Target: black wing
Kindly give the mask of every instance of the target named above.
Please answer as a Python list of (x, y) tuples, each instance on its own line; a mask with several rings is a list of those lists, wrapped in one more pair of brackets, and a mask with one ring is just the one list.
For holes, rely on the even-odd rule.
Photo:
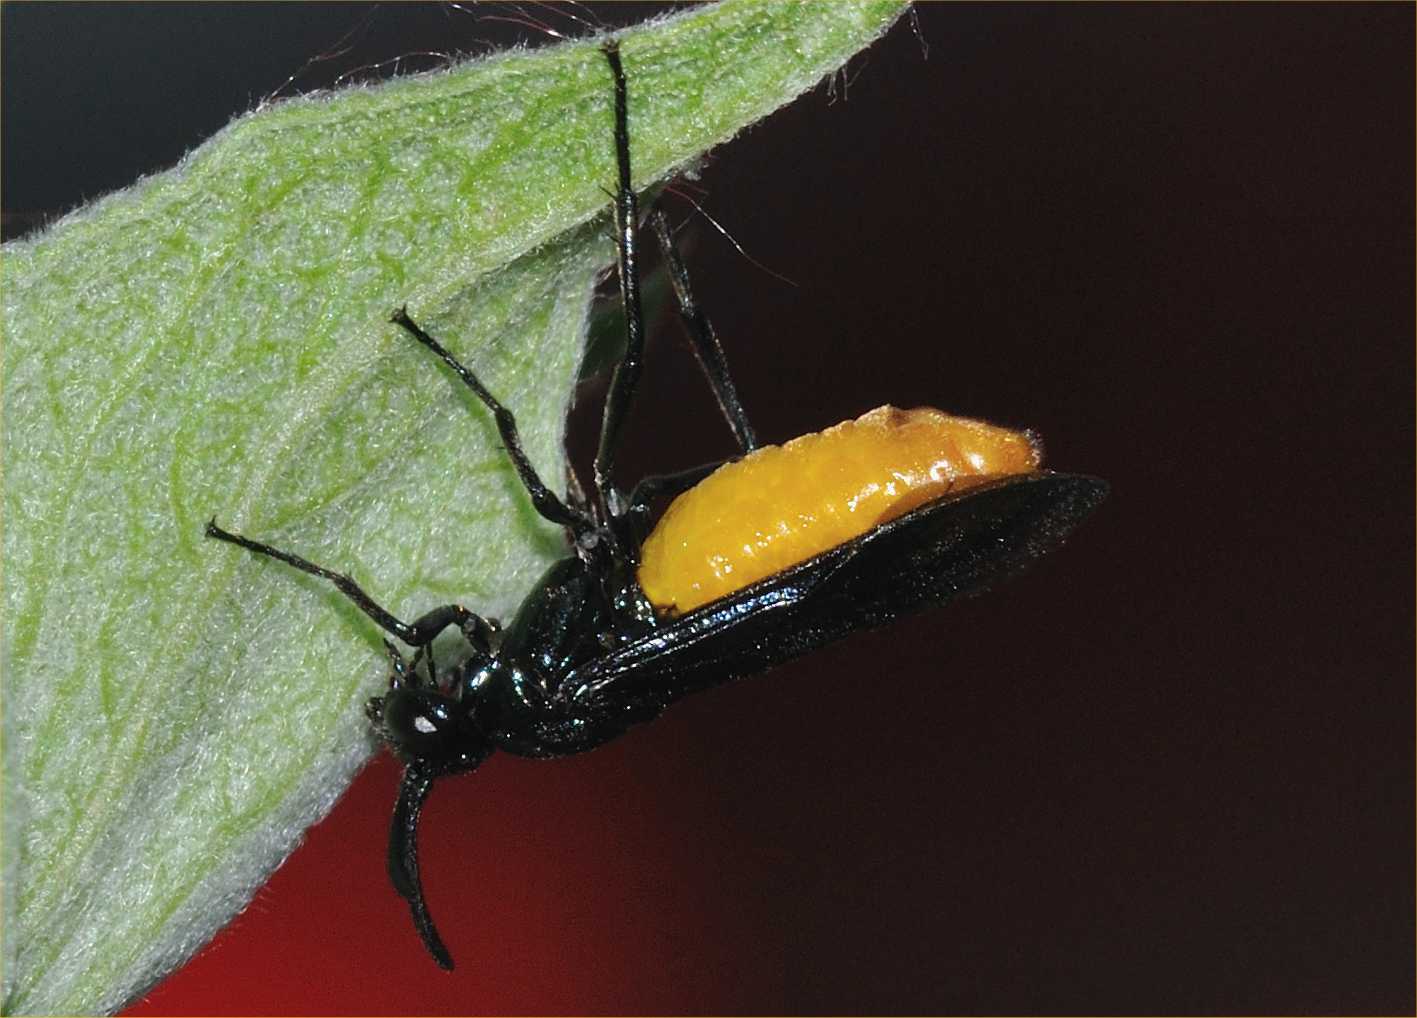
[(573, 713), (585, 717), (618, 718), (627, 723), (649, 720), (681, 696), (760, 671), (857, 630), (883, 625), (900, 616), (982, 591), (1019, 571), (1057, 545), (1107, 495), (1104, 481), (1085, 476), (1043, 473), (1009, 479), (975, 489), (958, 498), (931, 503), (803, 563), (681, 617), (654, 634), (586, 664), (569, 675), (561, 687)]

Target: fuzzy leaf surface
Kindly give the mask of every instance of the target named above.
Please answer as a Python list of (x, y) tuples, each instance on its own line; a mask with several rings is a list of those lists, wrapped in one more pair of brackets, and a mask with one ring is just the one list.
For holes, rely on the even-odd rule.
[[(596, 278), (613, 257), (604, 212), (613, 178), (610, 74), (594, 40), (498, 56), (386, 84), (289, 100), (241, 117), (178, 164), (4, 249), (4, 1012), (101, 1013), (119, 1009), (192, 954), (234, 915), (340, 794), (373, 747), (360, 706), (386, 679), (378, 629), (325, 584), (201, 536), (207, 518), (350, 573), (403, 619), (450, 600), (505, 618), (564, 543), (534, 512), (503, 455), (491, 419), (448, 372), (387, 321), (400, 304), (470, 366), (517, 416), (531, 460), (552, 487), (561, 487), (563, 430)], [(901, 11), (901, 3), (764, 4), (733, 1), (623, 32), (636, 186), (647, 186), (811, 86), (880, 34)]]

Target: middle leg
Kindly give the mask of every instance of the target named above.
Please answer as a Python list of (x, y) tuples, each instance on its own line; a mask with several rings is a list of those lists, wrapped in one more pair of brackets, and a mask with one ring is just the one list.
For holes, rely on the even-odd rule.
[(473, 372), (462, 364), (436, 340), (416, 324), (407, 313), (406, 308), (401, 308), (390, 318), (452, 368), (464, 383), (492, 413), (505, 448), (536, 509), (544, 518), (567, 527), (578, 537), (594, 529), (594, 523), (587, 515), (568, 506), (542, 482), (523, 450), (514, 415), (491, 395)]

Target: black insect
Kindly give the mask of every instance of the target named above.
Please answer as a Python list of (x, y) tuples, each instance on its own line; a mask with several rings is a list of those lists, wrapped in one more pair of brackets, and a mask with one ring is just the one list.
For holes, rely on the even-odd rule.
[[(641, 480), (627, 496), (613, 482), (616, 447), (641, 369), (644, 339), (636, 256), (639, 213), (631, 185), (626, 83), (617, 44), (604, 44), (614, 86), (614, 138), (619, 181), (614, 206), (619, 280), (626, 322), (626, 347), (609, 383), (590, 499), (563, 500), (541, 481), (523, 451), (513, 416), (476, 378), (402, 309), (391, 319), (444, 361), (492, 412), (508, 453), (538, 513), (567, 529), (572, 551), (538, 582), (505, 629), (457, 604), (438, 607), (407, 624), (377, 604), (349, 577), (209, 523), (205, 533), (329, 580), (380, 627), (417, 651), (409, 662), (386, 640), (392, 672), (387, 693), (369, 701), (367, 712), (387, 745), (406, 764), (389, 840), (388, 869), (395, 888), (409, 902), (417, 932), (442, 968), (454, 965), (426, 909), (418, 871), (416, 836), (421, 809), (435, 778), (475, 769), (496, 750), (532, 757), (552, 757), (590, 750), (655, 717), (686, 694), (753, 674), (857, 630), (981, 590), (1013, 573), (1056, 545), (1105, 495), (1106, 485), (1093, 478), (1028, 470), (926, 503), (681, 615), (650, 601), (636, 575), (654, 500), (689, 491), (722, 464)], [(744, 455), (757, 447), (712, 328), (693, 297), (664, 216), (656, 210), (649, 216), (666, 259), (688, 338)], [(439, 680), (430, 649), (434, 638), (449, 626), (458, 626), (471, 652)]]

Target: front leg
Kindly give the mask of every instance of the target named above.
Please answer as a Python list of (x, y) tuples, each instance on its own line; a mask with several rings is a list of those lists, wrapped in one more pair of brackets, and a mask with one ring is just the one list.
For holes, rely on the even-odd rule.
[(416, 639), (407, 641), (418, 648), (412, 666), (415, 670), (420, 657), (425, 661), (430, 684), (437, 687), (437, 679), (431, 643), (443, 630), (452, 625), (457, 625), (463, 636), (477, 653), (489, 656), (497, 629), (486, 620), (458, 604), (449, 604), (431, 610), (414, 621), (409, 628)]
[(206, 537), (234, 544), (254, 553), (276, 559), (301, 571), (328, 580), (367, 616), (382, 628), (410, 646), (421, 647), (428, 645), (447, 626), (457, 624), (465, 628), (478, 618), (460, 605), (447, 605), (432, 610), (410, 624), (402, 621), (378, 604), (349, 576), (315, 564), (297, 555), (277, 549), (272, 546), (223, 529), (212, 519), (205, 527)]
[(469, 612), (466, 619), (460, 623), (461, 633), (471, 646), (483, 654), (493, 655), (500, 645), (503, 628), (501, 622), (495, 618), (484, 618)]

